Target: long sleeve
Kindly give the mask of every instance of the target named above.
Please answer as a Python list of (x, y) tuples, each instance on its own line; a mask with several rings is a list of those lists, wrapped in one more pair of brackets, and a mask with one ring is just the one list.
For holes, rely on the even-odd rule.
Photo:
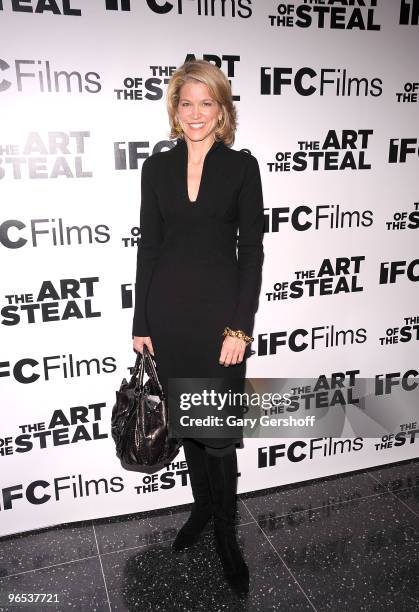
[(146, 314), (146, 301), (154, 267), (158, 259), (161, 245), (163, 240), (163, 230), (164, 222), (159, 208), (156, 194), (150, 181), (150, 157), (143, 162), (141, 180), (140, 239), (137, 251), (137, 261), (135, 291), (135, 304), (132, 329), (132, 336), (149, 336), (150, 332)]
[(248, 159), (243, 184), (238, 196), (239, 234), (237, 245), (237, 249), (239, 273), (239, 298), (237, 306), (229, 327), (235, 330), (242, 329), (247, 335), (252, 335), (254, 317), (257, 307), (262, 273), (263, 257), (264, 214), (262, 186), (259, 165), (257, 160), (254, 156), (247, 154)]

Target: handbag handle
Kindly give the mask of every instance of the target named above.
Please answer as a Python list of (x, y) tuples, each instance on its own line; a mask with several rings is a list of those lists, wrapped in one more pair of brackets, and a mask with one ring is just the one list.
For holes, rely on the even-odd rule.
[[(166, 400), (164, 392), (158, 376), (153, 356), (151, 354), (146, 346), (144, 344), (144, 360), (146, 369), (148, 374), (153, 380), (156, 384), (164, 402)], [(162, 414), (163, 426), (167, 428), (167, 421), (168, 417), (167, 410), (163, 410)], [(143, 427), (145, 427), (145, 413), (143, 413)], [(147, 366), (149, 366), (150, 370), (149, 372)]]
[(140, 354), (141, 357), (140, 362), (138, 377), (135, 384), (135, 388), (134, 391), (138, 393), (138, 392), (143, 390), (143, 380), (145, 368), (145, 359), (144, 354), (142, 355)]
[(141, 382), (142, 382), (144, 374), (144, 361), (143, 357), (141, 353), (137, 353), (137, 358), (135, 361), (134, 370), (130, 379), (128, 386), (129, 388), (136, 387), (137, 385), (137, 379), (138, 373), (140, 370), (140, 374)]
[(141, 363), (142, 359), (142, 356), (140, 352), (138, 352), (132, 375), (130, 379), (130, 381), (128, 387), (131, 388), (136, 385), (135, 384), (136, 380)]
[(146, 370), (148, 375), (152, 378), (161, 393), (163, 393), (162, 385), (161, 384), (157, 372), (154, 360), (151, 354), (146, 346), (144, 344), (145, 364)]
[(143, 353), (138, 352), (132, 376), (128, 387), (134, 387), (137, 392), (143, 388), (143, 383), (144, 371), (146, 371), (150, 378), (152, 378), (161, 393), (163, 394), (163, 389), (158, 376), (154, 360), (146, 345), (143, 345)]

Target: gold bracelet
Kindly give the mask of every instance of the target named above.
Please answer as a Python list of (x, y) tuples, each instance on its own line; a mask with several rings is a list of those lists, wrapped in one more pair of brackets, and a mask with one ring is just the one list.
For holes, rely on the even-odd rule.
[(229, 336), (237, 337), (245, 341), (246, 345), (250, 344), (254, 339), (253, 337), (248, 336), (241, 330), (233, 330), (228, 327), (225, 327), (223, 334), (224, 337), (228, 335)]

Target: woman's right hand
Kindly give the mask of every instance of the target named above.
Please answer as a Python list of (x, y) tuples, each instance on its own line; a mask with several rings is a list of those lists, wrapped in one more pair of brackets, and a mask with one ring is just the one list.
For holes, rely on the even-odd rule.
[(154, 351), (151, 339), (151, 337), (140, 337), (134, 336), (133, 339), (133, 347), (134, 351), (139, 352), (143, 355), (143, 349), (144, 345), (146, 345), (149, 351), (153, 356), (154, 358)]

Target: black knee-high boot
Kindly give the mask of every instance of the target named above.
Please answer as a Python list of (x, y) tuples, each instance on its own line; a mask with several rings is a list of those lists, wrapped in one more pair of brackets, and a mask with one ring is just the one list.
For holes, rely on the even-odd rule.
[(221, 561), (226, 579), (238, 594), (246, 594), (249, 589), (249, 573), (248, 568), (244, 560), (236, 539), (235, 526), (237, 474), (237, 456), (235, 446), (232, 451), (222, 456), (217, 456), (207, 452), (206, 459), (213, 503), (214, 521), (214, 531), (216, 548)]
[(212, 515), (212, 503), (206, 466), (205, 457), (206, 456), (205, 447), (191, 439), (184, 438), (183, 443), (185, 457), (188, 467), (190, 480), (194, 501), (190, 517), (178, 533), (172, 545), (173, 550), (179, 551), (191, 545), (196, 542), (205, 526)]

